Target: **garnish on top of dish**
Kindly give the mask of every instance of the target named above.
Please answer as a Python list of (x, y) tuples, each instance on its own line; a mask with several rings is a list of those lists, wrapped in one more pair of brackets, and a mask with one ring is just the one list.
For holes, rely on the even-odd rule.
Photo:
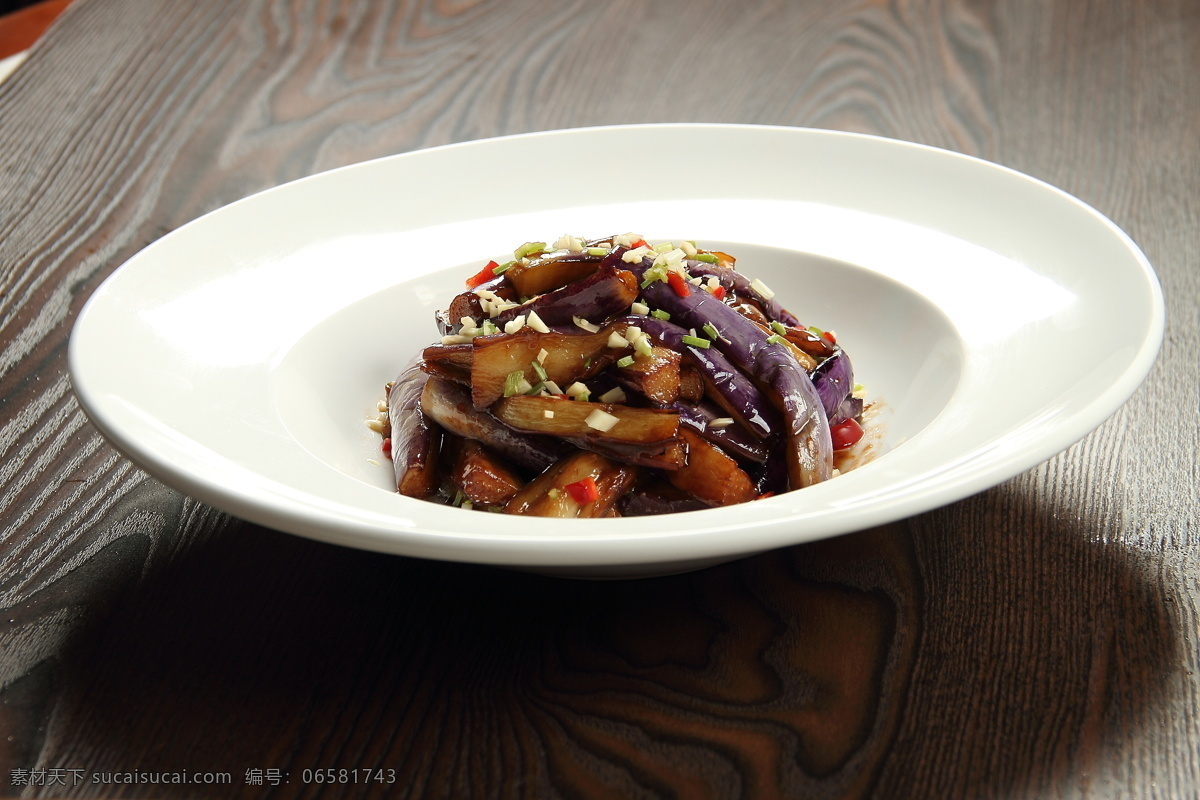
[(863, 398), (848, 357), (834, 333), (801, 324), (765, 284), (736, 270), (734, 256), (687, 241), (652, 243), (633, 233), (587, 241), (568, 234), (554, 242), (523, 243), (506, 262), (488, 261), (436, 317), (442, 340), (423, 349), (387, 387), (379, 417), (367, 421), (383, 438), (383, 450), (393, 461), (398, 492), (407, 496), (487, 511), (555, 517), (614, 517), (677, 512), (746, 502), (824, 482), (863, 460), (875, 447)]

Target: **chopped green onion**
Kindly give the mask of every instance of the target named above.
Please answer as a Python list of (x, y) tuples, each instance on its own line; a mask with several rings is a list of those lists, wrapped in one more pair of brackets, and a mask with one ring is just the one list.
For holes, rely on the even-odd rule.
[(540, 361), (534, 360), (531, 364), (534, 372), (537, 376), (539, 381), (544, 382), (547, 378), (547, 374), (545, 369)]
[(702, 329), (706, 335), (710, 340), (714, 340), (721, 338), (719, 333), (715, 327), (710, 323), (707, 322), (702, 325)]
[(781, 322), (777, 321), (772, 321), (770, 326), (777, 334), (782, 335), (786, 335), (788, 329)]
[(631, 366), (634, 362), (634, 357), (631, 355), (620, 358), (616, 363), (616, 365), (621, 368), (625, 368)]
[(641, 284), (641, 288), (646, 288), (656, 282), (663, 282), (667, 281), (667, 268), (665, 264), (656, 264), (645, 270), (643, 274), (643, 280)]
[(490, 320), (484, 320), (480, 328), (483, 335), (491, 335), (499, 332), (499, 328)]
[(592, 247), (587, 249), (587, 254), (593, 256), (603, 256), (608, 253), (608, 249), (601, 247)]
[(660, 309), (656, 309), (651, 312), (651, 316), (664, 321), (668, 321), (671, 315), (667, 312)]
[(865, 386), (860, 383), (855, 383), (853, 387), (852, 392), (856, 393), (861, 392), (865, 390)]
[(634, 342), (634, 347), (636, 351), (648, 357), (653, 355), (651, 339), (647, 336), (643, 335)]
[(714, 264), (718, 262), (718, 257), (710, 253), (698, 253), (693, 257), (695, 260)]
[(502, 274), (515, 264), (515, 260), (511, 260), (492, 269), (493, 275), (498, 276)]
[(818, 336), (822, 336), (825, 332), (819, 328), (815, 326), (810, 326), (806, 329), (810, 332)]
[(708, 349), (711, 344), (709, 340), (694, 336), (688, 335), (684, 335), (681, 340), (685, 344), (701, 348), (702, 349)]
[(504, 388), (504, 396), (508, 397), (523, 393), (521, 386), (522, 382), (526, 383), (523, 370), (517, 370), (510, 373), (506, 376)]
[(531, 396), (542, 394), (541, 393), (546, 386), (545, 379), (530, 387), (530, 389), (524, 393)]
[(663, 242), (653, 246), (653, 250), (657, 253), (662, 254), (675, 249), (673, 242)]
[(520, 259), (538, 253), (546, 251), (546, 243), (542, 242), (527, 242), (514, 251), (514, 255), (515, 259)]
[(786, 340), (778, 334), (772, 334), (765, 340), (770, 344), (781, 344)]

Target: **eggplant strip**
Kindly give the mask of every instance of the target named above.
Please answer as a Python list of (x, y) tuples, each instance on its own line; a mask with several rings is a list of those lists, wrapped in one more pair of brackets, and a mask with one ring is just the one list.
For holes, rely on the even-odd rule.
[(509, 322), (522, 315), (528, 316), (532, 310), (548, 326), (570, 326), (577, 317), (593, 322), (602, 322), (610, 316), (624, 312), (637, 297), (637, 282), (629, 271), (607, 264), (591, 275), (540, 296), (530, 302), (501, 311), (491, 321), (502, 329)]
[[(615, 406), (609, 404), (526, 396), (515, 396), (499, 401), (492, 411), (500, 421), (516, 430), (545, 435), (553, 434), (556, 438), (622, 463), (666, 470), (680, 469), (686, 462), (686, 450), (679, 436), (679, 415), (666, 410)], [(597, 409), (618, 415), (624, 419), (607, 432), (590, 427), (584, 419)], [(542, 416), (547, 409), (556, 416), (548, 418)]]
[(550, 437), (517, 433), (486, 412), (474, 409), (468, 388), (438, 377), (430, 376), (424, 386), (420, 399), (422, 411), (454, 435), (484, 443), (517, 465), (539, 471), (553, 464), (568, 448), (562, 443)]
[(665, 481), (655, 479), (636, 486), (622, 497), (617, 506), (623, 516), (648, 516), (669, 513), (678, 513), (705, 509), (709, 506), (690, 494), (677, 488)]
[[(738, 367), (762, 385), (770, 388), (778, 398), (786, 420), (788, 470), (790, 487), (796, 490), (832, 478), (832, 445), (829, 423), (821, 399), (807, 374), (784, 345), (771, 342), (757, 325), (705, 291), (696, 290), (683, 297), (664, 282), (655, 281), (642, 290), (642, 295), (653, 305), (670, 313), (674, 321), (699, 330), (707, 323), (713, 326), (721, 336), (714, 344)], [(648, 258), (631, 268), (640, 277), (653, 263)]]
[(585, 252), (568, 252), (556, 251), (539, 258), (535, 258), (526, 262), (519, 261), (511, 266), (507, 272), (507, 278), (521, 296), (527, 297), (546, 293), (582, 279), (596, 272), (603, 256), (593, 256)]
[(723, 267), (694, 260), (686, 260), (686, 268), (692, 277), (716, 277), (723, 287), (739, 296), (751, 298), (757, 303), (771, 320), (778, 321), (787, 326), (800, 327), (801, 324), (797, 318), (773, 298), (767, 298), (754, 288), (750, 280), (743, 274), (730, 267)]
[(733, 458), (689, 429), (682, 429), (680, 435), (686, 444), (688, 452), (686, 466), (666, 474), (666, 479), (674, 486), (690, 494), (711, 507), (737, 504), (756, 499), (758, 494), (753, 481), (737, 464)]
[(743, 426), (737, 424), (713, 427), (713, 422), (724, 416), (711, 402), (703, 401), (695, 404), (678, 401), (666, 407), (679, 414), (680, 423), (686, 425), (708, 441), (721, 447), (727, 452), (736, 457), (761, 464), (767, 460), (771, 450), (768, 443), (757, 439), (749, 434)]
[(439, 486), (438, 459), (442, 436), (441, 428), (423, 413), (420, 402), (428, 377), (421, 369), (422, 359), (418, 356), (407, 365), (392, 385), (388, 395), (388, 410), (391, 432), (391, 454), (398, 493), (409, 497), (425, 498), (434, 494)]
[(492, 507), (504, 506), (526, 483), (507, 465), (478, 442), (473, 440), (458, 440), (450, 471), (451, 480), (474, 504)]
[(515, 333), (476, 337), (471, 344), (470, 380), (474, 406), (482, 411), (504, 396), (507, 376), (519, 370), (531, 387), (541, 380), (534, 367), (535, 360), (544, 372), (546, 380), (552, 381), (562, 389), (598, 371), (622, 355), (622, 351), (608, 346), (608, 338), (613, 333), (624, 334), (624, 324), (616, 323), (605, 326), (599, 333), (585, 333), (581, 330), (570, 334), (556, 332), (540, 333), (526, 327)]
[(689, 332), (675, 323), (649, 317), (626, 317), (638, 321), (644, 331), (670, 349), (679, 351), (700, 374), (705, 383), (715, 394), (724, 408), (758, 439), (766, 439), (783, 428), (779, 414), (763, 392), (739, 370), (721, 351), (711, 347), (706, 349), (684, 343), (683, 338)]
[(832, 425), (850, 418), (859, 416), (862, 411), (862, 401), (851, 396), (854, 384), (853, 370), (849, 359), (844, 350), (839, 347), (835, 353), (820, 364), (812, 374), (812, 379)]
[(502, 274), (456, 296), (445, 311), (435, 311), (435, 321), (442, 336), (456, 334), (462, 329), (461, 321), (464, 316), (478, 322), (488, 316), (483, 310), (481, 298), (478, 293), (482, 291), (491, 292), (505, 300), (515, 302), (518, 296)]
[(630, 365), (611, 372), (616, 382), (626, 389), (630, 389), (658, 404), (669, 405), (677, 400), (681, 393), (680, 371), (681, 357), (677, 351), (666, 347), (653, 346), (649, 357), (637, 358)]
[[(554, 465), (517, 492), (504, 509), (505, 513), (565, 518), (605, 517), (610, 515), (619, 499), (632, 485), (637, 475), (635, 468), (613, 462), (596, 453), (578, 452)], [(582, 502), (566, 487), (589, 479), (594, 482), (597, 496), (589, 501)]]

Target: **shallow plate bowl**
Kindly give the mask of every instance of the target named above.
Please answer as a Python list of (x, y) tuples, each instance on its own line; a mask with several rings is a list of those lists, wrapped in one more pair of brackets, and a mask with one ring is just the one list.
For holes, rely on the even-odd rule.
[[(684, 570), (886, 523), (967, 497), (1036, 465), (1088, 434), (1123, 404), (1146, 376), (1162, 340), (1164, 301), (1152, 268), (1131, 239), (1094, 209), (1043, 182), (979, 159), (883, 138), (817, 130), (729, 125), (649, 125), (546, 132), (433, 148), (333, 170), (258, 194), (206, 215), (153, 243), (113, 273), (82, 309), (69, 343), (70, 376), (81, 404), (100, 431), (133, 461), (169, 486), (247, 520), (314, 539), (383, 552), (586, 576), (627, 576)], [(438, 336), (432, 318), (483, 263), (523, 243), (568, 233), (592, 238), (628, 230), (656, 240), (690, 239), (735, 254), (742, 272), (762, 279), (804, 323), (836, 331), (870, 397), (885, 404), (884, 455), (828, 483), (740, 506), (660, 517), (562, 521), (483, 514), (404, 498), (393, 492), (391, 471), (365, 421), (405, 361)]]

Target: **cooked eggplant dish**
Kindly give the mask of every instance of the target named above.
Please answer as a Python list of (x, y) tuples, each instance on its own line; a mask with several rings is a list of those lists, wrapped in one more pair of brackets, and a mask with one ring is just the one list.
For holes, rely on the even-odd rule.
[(530, 241), (515, 250), (510, 260), (488, 262), (435, 318), (441, 337), (415, 357), (387, 387), (378, 418), (369, 419), (394, 467), (397, 491), (409, 497), (491, 512), (558, 517), (615, 517), (679, 512), (751, 501), (828, 480), (850, 466), (850, 453), (864, 448), (864, 401), (849, 359), (832, 332), (801, 324), (760, 280), (747, 279), (728, 253), (703, 249), (691, 241), (650, 243), (634, 233), (587, 241), (567, 234), (551, 244)]

